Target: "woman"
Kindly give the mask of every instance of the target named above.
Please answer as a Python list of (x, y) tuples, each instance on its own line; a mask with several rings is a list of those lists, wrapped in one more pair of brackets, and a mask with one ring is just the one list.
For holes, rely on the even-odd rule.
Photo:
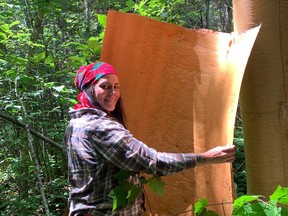
[[(71, 187), (69, 196), (70, 208), (69, 215), (141, 215), (143, 203), (143, 196), (138, 196), (134, 202), (126, 207), (120, 208), (112, 212), (113, 202), (112, 198), (108, 196), (111, 190), (119, 184), (113, 176), (121, 170), (135, 171), (136, 173), (143, 172), (155, 175), (168, 175), (203, 164), (214, 163), (230, 163), (234, 160), (235, 154), (235, 145), (223, 146), (219, 146), (201, 154), (187, 153), (182, 154), (168, 153), (160, 153), (134, 138), (132, 134), (125, 128), (120, 96), (120, 83), (116, 70), (109, 64), (102, 62), (97, 62), (89, 65), (80, 67), (75, 78), (75, 84), (80, 92), (78, 96), (79, 104), (75, 105), (74, 110), (70, 111), (71, 120), (65, 133), (65, 141), (67, 145), (68, 152), (69, 182)], [(137, 174), (131, 178), (135, 184), (139, 183)]]

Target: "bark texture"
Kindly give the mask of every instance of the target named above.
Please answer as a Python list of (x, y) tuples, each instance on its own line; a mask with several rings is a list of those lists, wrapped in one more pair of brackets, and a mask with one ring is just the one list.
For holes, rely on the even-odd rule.
[[(133, 14), (126, 14), (113, 11), (109, 11), (102, 52), (101, 59), (115, 66), (118, 71), (121, 84), (121, 91), (129, 130), (140, 140), (159, 151), (172, 152), (202, 152), (218, 145), (225, 145), (233, 142), (234, 123), (241, 82), (248, 57), (259, 29), (255, 28), (242, 34), (232, 34), (215, 32), (207, 30), (192, 30), (146, 18)], [(146, 207), (149, 215), (193, 215), (192, 209), (195, 202), (202, 198), (207, 198), (210, 204), (215, 204), (214, 209), (222, 215), (231, 215), (231, 211), (233, 199), (233, 180), (230, 164), (207, 166), (192, 169), (164, 178), (166, 184), (164, 197), (157, 196), (147, 190)]]
[(288, 180), (288, 105), (287, 101), (288, 87), (288, 0), (236, 0), (233, 2), (234, 14), (234, 25), (236, 31), (242, 31), (262, 23), (262, 27), (254, 46), (246, 69), (240, 96), (244, 133), (247, 174), (247, 187), (249, 193), (265, 195), (268, 199), (279, 185), (287, 188)]

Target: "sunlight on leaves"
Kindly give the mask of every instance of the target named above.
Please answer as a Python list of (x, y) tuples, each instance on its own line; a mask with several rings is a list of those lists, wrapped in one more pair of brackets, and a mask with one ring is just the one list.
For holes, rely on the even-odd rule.
[(288, 188), (283, 188), (280, 186), (278, 186), (275, 192), (270, 196), (270, 200), (278, 201), (278, 202), (282, 204), (286, 204), (287, 206), (288, 202)]
[(201, 210), (202, 212), (204, 208), (205, 209), (208, 204), (208, 200), (206, 199), (200, 199), (199, 201), (195, 203), (194, 208), (194, 213), (199, 213), (197, 214), (201, 213)]
[(88, 42), (87, 40), (88, 48), (94, 49), (92, 50), (96, 51), (98, 50), (102, 47), (101, 46), (98, 42), (98, 39), (94, 37), (90, 37), (92, 38), (89, 38)]
[(258, 199), (259, 197), (260, 196), (250, 195), (244, 195), (240, 197), (234, 201), (234, 203), (233, 208), (236, 209), (242, 207), (245, 203), (253, 201)]
[(105, 29), (107, 20), (107, 15), (99, 14), (97, 14), (97, 18), (102, 27), (104, 27)]

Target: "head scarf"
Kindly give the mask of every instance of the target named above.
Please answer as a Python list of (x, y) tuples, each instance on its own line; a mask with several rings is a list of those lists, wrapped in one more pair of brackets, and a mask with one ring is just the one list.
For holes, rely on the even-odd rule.
[(87, 95), (83, 90), (92, 85), (103, 76), (109, 74), (114, 74), (118, 76), (117, 72), (114, 67), (107, 63), (103, 62), (96, 62), (88, 65), (82, 66), (81, 66), (77, 72), (77, 73), (74, 80), (75, 86), (77, 87), (80, 92), (78, 95), (77, 100), (78, 98), (79, 103), (74, 106), (74, 109), (79, 109), (84, 107), (88, 107), (92, 108), (96, 107), (88, 100)]

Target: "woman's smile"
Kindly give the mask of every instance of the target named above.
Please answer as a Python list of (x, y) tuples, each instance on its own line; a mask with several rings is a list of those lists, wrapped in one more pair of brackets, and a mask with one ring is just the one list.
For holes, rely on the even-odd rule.
[(95, 98), (105, 110), (109, 113), (114, 110), (117, 102), (120, 96), (120, 85), (119, 81), (118, 76), (117, 76), (113, 74), (107, 74), (100, 78), (95, 85), (94, 90), (95, 94)]

